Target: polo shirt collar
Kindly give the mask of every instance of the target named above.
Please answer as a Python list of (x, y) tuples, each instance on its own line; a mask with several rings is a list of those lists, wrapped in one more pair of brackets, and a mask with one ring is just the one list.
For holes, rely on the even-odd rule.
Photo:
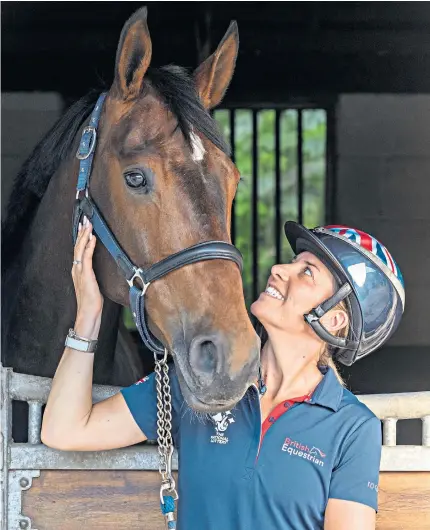
[(321, 372), (324, 376), (314, 391), (311, 398), (310, 403), (320, 405), (331, 409), (336, 412), (339, 408), (343, 394), (343, 387), (338, 380), (332, 368), (327, 366), (319, 367)]

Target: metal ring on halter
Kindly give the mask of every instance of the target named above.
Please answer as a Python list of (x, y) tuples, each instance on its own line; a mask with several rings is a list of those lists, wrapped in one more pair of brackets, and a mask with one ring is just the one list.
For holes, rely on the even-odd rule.
[(73, 260), (73, 265), (77, 265), (82, 263), (82, 261), (78, 260)]
[(146, 291), (150, 284), (150, 282), (146, 283), (142, 275), (143, 271), (141, 268), (134, 267), (134, 273), (132, 277), (131, 278), (126, 280), (130, 287), (133, 287), (135, 279), (139, 279), (142, 285), (141, 286), (141, 296), (143, 296), (146, 292)]
[(167, 362), (168, 352), (167, 348), (164, 349), (164, 354), (163, 358), (158, 357), (159, 354), (156, 352), (154, 352), (154, 359), (156, 363), (164, 364)]
[(80, 190), (82, 189), (77, 190), (77, 192), (75, 198), (78, 199), (80, 198), (80, 195), (82, 191), (85, 191), (85, 197), (88, 198), (89, 196), (88, 186), (87, 188), (86, 186), (85, 190)]

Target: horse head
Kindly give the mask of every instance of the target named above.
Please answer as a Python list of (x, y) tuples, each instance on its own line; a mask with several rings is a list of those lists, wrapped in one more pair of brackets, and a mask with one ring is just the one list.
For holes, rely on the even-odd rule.
[[(91, 175), (90, 192), (118, 241), (133, 262), (145, 268), (199, 242), (220, 241), (230, 243), (230, 228), (232, 203), (239, 180), (239, 173), (209, 111), (220, 102), (232, 78), (238, 49), (238, 29), (233, 22), (215, 52), (190, 75), (180, 67), (150, 68), (152, 44), (147, 25), (147, 11), (143, 7), (126, 22), (120, 37), (116, 58), (114, 81), (108, 92), (100, 119), (97, 147)], [(256, 376), (259, 354), (259, 342), (246, 311), (239, 268), (234, 262), (215, 259), (192, 264), (175, 270), (149, 287), (146, 294), (146, 304), (149, 326), (152, 332), (172, 353), (183, 395), (190, 406), (201, 411), (227, 410), (240, 399)], [(128, 285), (120, 274), (115, 263), (102, 245), (97, 245), (94, 261), (95, 269), (103, 294), (116, 303), (128, 306)]]

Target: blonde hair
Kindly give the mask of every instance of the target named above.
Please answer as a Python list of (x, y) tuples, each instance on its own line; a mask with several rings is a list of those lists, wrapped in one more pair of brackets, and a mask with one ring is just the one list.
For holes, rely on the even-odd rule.
[[(327, 366), (332, 369), (336, 377), (343, 387), (346, 384), (338, 370), (338, 368), (334, 360), (332, 355), (333, 351), (333, 347), (328, 344), (324, 344), (323, 350), (317, 363), (319, 367)], [(350, 325), (348, 320), (347, 325), (339, 330), (332, 334), (338, 337), (346, 338), (348, 336)], [(333, 308), (333, 310), (343, 310), (349, 315), (345, 302), (341, 301), (338, 305)]]

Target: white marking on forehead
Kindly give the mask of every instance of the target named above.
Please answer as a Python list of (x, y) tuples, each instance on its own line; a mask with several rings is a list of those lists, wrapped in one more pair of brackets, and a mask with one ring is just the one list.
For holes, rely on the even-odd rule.
[(194, 133), (194, 131), (191, 131), (190, 135), (191, 139), (192, 149), (192, 159), (196, 162), (198, 162), (204, 159), (204, 156), (206, 152), (202, 142), (199, 136)]

